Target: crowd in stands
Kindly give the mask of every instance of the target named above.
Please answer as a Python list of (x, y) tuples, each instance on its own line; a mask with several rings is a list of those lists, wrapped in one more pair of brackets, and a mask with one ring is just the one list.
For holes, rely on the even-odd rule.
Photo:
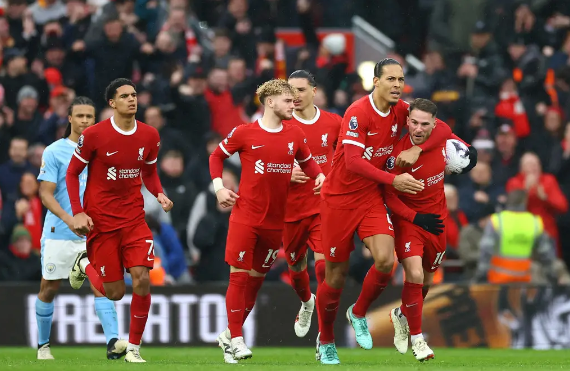
[[(162, 186), (176, 207), (167, 215), (144, 188), (146, 219), (154, 234), (157, 263), (152, 279), (155, 285), (217, 281), (227, 281), (229, 272), (223, 258), (230, 210), (219, 208), (209, 179), (208, 156), (233, 127), (259, 117), (261, 110), (254, 93), (258, 84), (275, 77), (285, 78), (296, 69), (310, 70), (319, 84), (315, 105), (341, 115), (352, 102), (369, 93), (351, 65), (345, 39), (338, 34), (317, 38), (318, 26), (349, 26), (350, 14), (360, 14), (396, 41), (396, 50), (387, 56), (400, 60), (406, 74), (405, 99), (430, 98), (439, 105), (438, 117), (448, 123), (456, 134), (479, 149), (479, 164), (467, 175), (446, 178), (448, 254), (443, 281), (471, 280), (477, 260), (477, 242), (491, 214), (503, 208), (509, 190), (524, 189), (529, 193), (528, 210), (541, 217), (563, 267), (570, 262), (570, 120), (570, 0), (428, 0), (423, 1), (235, 0), (4, 0), (0, 2), (0, 280), (37, 280), (42, 270), (37, 268), (44, 209), (38, 196), (37, 178), (44, 148), (62, 136), (68, 121), (67, 109), (74, 96), (85, 95), (95, 100), (99, 122), (113, 115), (103, 98), (104, 87), (115, 78), (129, 77), (137, 84), (139, 110), (136, 118), (156, 128), (162, 137), (158, 165)], [(350, 275), (359, 282), (371, 263), (369, 252), (358, 242)], [(297, 26), (305, 37), (305, 45), (294, 47), (277, 38), (276, 27)], [(237, 189), (240, 175), (239, 157), (228, 159), (223, 176), (226, 187)], [(285, 258), (281, 257), (270, 274), (270, 279), (287, 281)], [(415, 70), (403, 56), (411, 52), (424, 62), (425, 70)]]

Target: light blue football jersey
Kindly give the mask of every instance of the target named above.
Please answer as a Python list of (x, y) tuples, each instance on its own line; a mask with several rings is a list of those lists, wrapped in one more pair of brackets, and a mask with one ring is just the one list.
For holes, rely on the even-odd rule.
[[(56, 184), (56, 188), (54, 194), (55, 199), (59, 204), (68, 214), (72, 215), (72, 211), (66, 184), (66, 172), (72, 156), (78, 144), (66, 138), (63, 138), (49, 145), (44, 151), (38, 180), (52, 182)], [(46, 239), (63, 240), (77, 240), (81, 238), (72, 232), (64, 222), (48, 210), (44, 223), (42, 235), (42, 241)], [(86, 167), (80, 175), (80, 195), (82, 203), (86, 185), (88, 168)]]

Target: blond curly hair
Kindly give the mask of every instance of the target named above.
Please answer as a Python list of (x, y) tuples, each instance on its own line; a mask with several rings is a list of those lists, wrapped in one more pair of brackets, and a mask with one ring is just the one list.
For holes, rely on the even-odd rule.
[(283, 94), (290, 94), (294, 97), (296, 97), (298, 93), (297, 89), (291, 85), (285, 80), (281, 79), (273, 79), (266, 82), (257, 88), (256, 93), (261, 103), (264, 104), (267, 97), (271, 96), (275, 96)]

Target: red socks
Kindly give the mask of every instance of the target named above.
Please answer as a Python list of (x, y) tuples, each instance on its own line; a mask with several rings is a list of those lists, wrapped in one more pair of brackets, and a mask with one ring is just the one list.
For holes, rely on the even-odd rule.
[(293, 288), (302, 302), (308, 302), (311, 298), (311, 291), (309, 283), (310, 281), (307, 268), (300, 272), (296, 272), (290, 269), (289, 270), (289, 274), (291, 279), (291, 283)]
[(232, 338), (243, 336), (242, 329), (242, 322), (244, 317), (245, 305), (245, 295), (249, 274), (246, 272), (235, 272), (230, 274), (229, 283), (226, 295), (226, 306), (228, 321), (228, 325)]
[(355, 316), (360, 317), (365, 317), (366, 313), (373, 301), (377, 299), (387, 286), (391, 279), (392, 275), (391, 273), (384, 273), (377, 270), (374, 265), (369, 270), (364, 280), (360, 294), (352, 311)]
[(93, 264), (87, 264), (85, 268), (85, 274), (87, 275), (90, 282), (101, 294), (106, 295), (105, 289), (104, 288), (103, 283), (99, 275), (95, 269), (92, 265)]
[(404, 282), (404, 287), (402, 293), (402, 305), (400, 309), (406, 317), (410, 331), (410, 335), (416, 335), (421, 334), (423, 303), (422, 292), (423, 284), (419, 284)]
[(319, 320), (319, 325), (321, 333), (320, 338), (321, 345), (334, 342), (334, 323), (338, 311), (341, 294), (343, 289), (342, 288), (338, 289), (332, 288), (324, 281), (319, 287), (317, 294), (317, 309)]
[(150, 293), (144, 296), (140, 296), (133, 292), (132, 298), (130, 312), (131, 310), (131, 319), (129, 333), (129, 343), (136, 345), (140, 345), (142, 337), (147, 321), (151, 303), (151, 297)]
[(247, 285), (245, 291), (245, 308), (243, 316), (242, 327), (253, 308), (255, 304), (258, 292), (262, 286), (264, 281), (265, 277), (259, 277), (249, 276), (248, 278)]
[(315, 262), (315, 272), (318, 286), (324, 282), (325, 276), (325, 260), (319, 260)]

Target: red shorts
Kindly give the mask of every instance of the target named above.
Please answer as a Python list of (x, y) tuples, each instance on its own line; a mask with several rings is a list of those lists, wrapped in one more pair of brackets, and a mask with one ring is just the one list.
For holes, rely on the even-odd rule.
[(442, 262), (446, 251), (446, 236), (445, 232), (437, 236), (426, 231), (420, 227), (408, 221), (397, 219), (395, 223), (396, 230), (395, 249), (400, 262), (405, 259), (412, 256), (421, 256), (424, 270), (430, 272), (434, 272), (438, 269)]
[(108, 232), (98, 232), (94, 230), (89, 234), (86, 242), (87, 248), (88, 258), (93, 267), (97, 270), (103, 282), (112, 282), (124, 279), (124, 269), (128, 269), (137, 266), (144, 266), (152, 269), (154, 264), (154, 243), (152, 233), (145, 222)]
[(237, 223), (230, 221), (229, 226), (225, 254), (225, 259), (226, 263), (238, 269), (251, 270), (251, 269), (264, 274), (268, 272), (276, 259), (281, 245), (283, 230), (268, 230)]
[(289, 265), (293, 265), (297, 262), (303, 260), (306, 254), (308, 245), (316, 253), (322, 253), (321, 236), (321, 218), (319, 214), (316, 214), (294, 222), (286, 222), (283, 232), (283, 245), (287, 261)]
[(335, 209), (328, 207), (327, 201), (321, 201), (321, 208), (322, 230), (322, 250), (326, 260), (333, 262), (345, 262), (349, 260), (350, 253), (354, 250), (354, 234), (356, 231), (361, 241), (373, 235), (388, 235), (394, 237), (394, 229), (392, 223), (384, 205), (382, 202), (375, 202), (370, 208), (350, 209)]

